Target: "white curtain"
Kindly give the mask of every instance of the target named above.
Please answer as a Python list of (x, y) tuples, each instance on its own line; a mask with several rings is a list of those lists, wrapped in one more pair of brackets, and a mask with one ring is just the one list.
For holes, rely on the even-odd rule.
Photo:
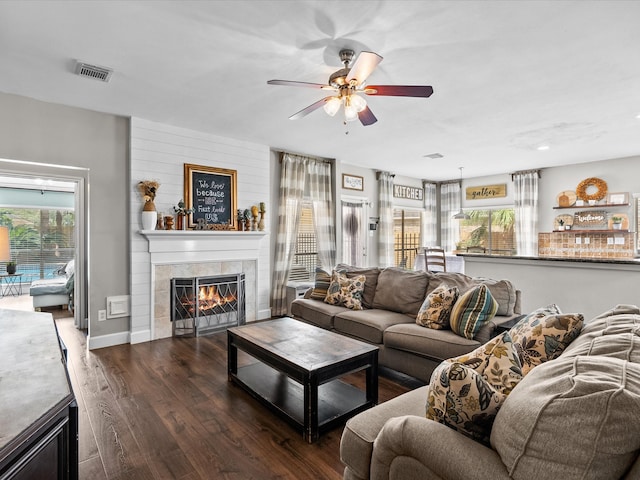
[(394, 266), (394, 249), (393, 226), (393, 181), (394, 175), (387, 172), (378, 172), (378, 190), (379, 194), (378, 209), (379, 218), (378, 239), (378, 243), (379, 257), (378, 264), (381, 268)]
[(538, 188), (539, 170), (520, 172), (513, 173), (514, 192), (515, 230), (516, 237), (517, 255), (522, 256), (537, 256), (538, 250)]
[(342, 263), (364, 268), (365, 264), (366, 234), (368, 227), (366, 215), (366, 204), (362, 202), (350, 202), (342, 200), (342, 216), (343, 255)]
[(314, 226), (316, 237), (318, 264), (328, 272), (336, 265), (336, 242), (334, 213), (334, 205), (332, 193), (332, 171), (331, 164), (325, 161), (309, 159), (308, 164), (308, 192), (312, 201)]
[(299, 220), (304, 193), (307, 164), (304, 157), (284, 153), (282, 158), (280, 184), (280, 193), (278, 213), (278, 229), (276, 240), (275, 254), (273, 271), (271, 305), (273, 315), (283, 315), (287, 312), (286, 289), (287, 280), (295, 251), (295, 242), (298, 230)]
[(423, 181), (424, 199), (424, 210), (421, 214), (421, 221), (420, 244), (422, 247), (438, 245), (437, 236), (438, 217), (437, 206), (437, 184), (432, 182)]
[(441, 244), (445, 251), (454, 251), (459, 240), (459, 221), (452, 218), (455, 214), (459, 212), (461, 207), (460, 202), (460, 196), (461, 186), (459, 182), (453, 182), (449, 183), (442, 183), (440, 197), (441, 205)]

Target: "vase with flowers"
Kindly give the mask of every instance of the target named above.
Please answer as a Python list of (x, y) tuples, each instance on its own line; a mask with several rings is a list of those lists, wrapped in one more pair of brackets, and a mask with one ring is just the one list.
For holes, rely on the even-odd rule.
[(138, 188), (142, 196), (144, 201), (142, 213), (142, 230), (152, 230), (156, 228), (157, 218), (156, 208), (154, 203), (159, 184), (157, 181), (140, 181), (138, 184)]
[(174, 211), (176, 214), (176, 230), (187, 230), (187, 225), (186, 216), (194, 212), (194, 208), (187, 208), (182, 198), (175, 207), (173, 207)]

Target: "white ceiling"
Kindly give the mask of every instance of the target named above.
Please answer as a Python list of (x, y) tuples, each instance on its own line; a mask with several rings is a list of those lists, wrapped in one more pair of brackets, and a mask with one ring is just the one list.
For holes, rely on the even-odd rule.
[[(0, 2), (0, 91), (110, 113), (141, 118), (268, 145), (274, 148), (339, 159), (345, 163), (390, 171), (407, 176), (437, 180), (458, 178), (460, 166), (468, 177), (637, 155), (640, 151), (640, 1), (264, 1), (5, 1)], [(267, 85), (267, 80), (280, 79), (322, 83), (340, 66), (337, 52), (345, 47), (376, 52), (385, 58), (368, 80), (370, 84), (432, 85), (432, 98), (368, 97), (368, 104), (380, 121), (368, 128), (353, 122), (346, 128), (338, 117), (329, 117), (320, 109), (298, 121), (287, 120), (290, 115), (327, 95), (319, 90)], [(72, 74), (77, 59), (116, 70), (109, 84)], [(437, 151), (445, 157), (436, 161), (423, 156)], [(548, 145), (550, 150), (538, 151), (540, 145)]]

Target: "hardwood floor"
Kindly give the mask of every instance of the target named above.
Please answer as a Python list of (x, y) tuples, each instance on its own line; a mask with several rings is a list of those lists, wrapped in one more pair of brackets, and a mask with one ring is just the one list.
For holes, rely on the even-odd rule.
[[(343, 467), (339, 457), (340, 427), (325, 434), (314, 445), (304, 442), (300, 433), (271, 413), (242, 390), (227, 382), (226, 361), (226, 332), (199, 338), (166, 339), (135, 345), (124, 345), (88, 351), (84, 334), (74, 328), (72, 318), (57, 319), (59, 331), (68, 349), (68, 369), (79, 406), (80, 478), (93, 480), (112, 479), (260, 479), (341, 479)], [(417, 386), (380, 377), (379, 398), (381, 403)], [(348, 377), (348, 381), (364, 388), (364, 374), (355, 374)]]

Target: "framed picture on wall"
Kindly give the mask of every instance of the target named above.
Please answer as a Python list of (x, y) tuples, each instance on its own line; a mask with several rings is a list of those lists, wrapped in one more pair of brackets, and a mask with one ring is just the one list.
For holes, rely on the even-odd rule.
[(188, 227), (193, 228), (203, 218), (205, 225), (230, 225), (230, 228), (236, 228), (237, 189), (236, 170), (223, 169), (184, 163), (184, 193), (186, 208), (194, 210), (188, 217)]
[(619, 204), (621, 205), (625, 205), (629, 203), (629, 196), (627, 192), (621, 192), (619, 193), (609, 193), (606, 200), (607, 204), (615, 205)]
[(363, 185), (364, 181), (362, 176), (353, 175), (349, 174), (342, 174), (342, 188), (345, 189), (356, 190), (363, 191), (364, 187)]

